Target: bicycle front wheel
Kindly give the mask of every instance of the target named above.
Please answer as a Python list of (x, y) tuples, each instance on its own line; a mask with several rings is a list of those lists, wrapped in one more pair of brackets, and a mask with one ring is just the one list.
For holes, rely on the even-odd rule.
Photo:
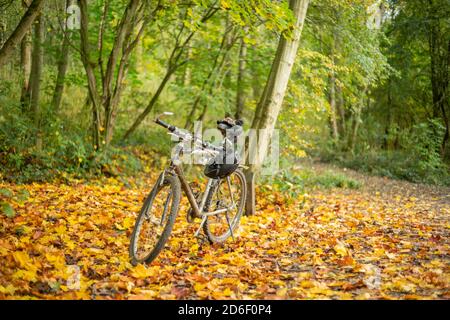
[(246, 194), (246, 186), (245, 177), (242, 171), (238, 169), (229, 176), (217, 181), (210, 190), (205, 203), (205, 211), (212, 214), (207, 217), (203, 227), (204, 231), (211, 243), (219, 243), (223, 242), (230, 237), (237, 228), (244, 209)]
[(129, 251), (131, 263), (135, 265), (139, 263), (151, 263), (158, 255), (166, 243), (171, 233), (177, 214), (179, 207), (181, 191), (180, 183), (177, 177), (172, 175), (166, 174), (162, 183), (160, 178), (146, 199), (136, 222), (131, 238)]

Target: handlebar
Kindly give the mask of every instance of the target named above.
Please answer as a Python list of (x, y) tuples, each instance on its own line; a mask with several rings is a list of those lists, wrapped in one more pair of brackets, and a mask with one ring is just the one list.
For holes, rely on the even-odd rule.
[(167, 123), (163, 121), (158, 118), (156, 118), (155, 120), (155, 124), (156, 123), (167, 129), (171, 132), (174, 132), (176, 129), (176, 127), (168, 124), (169, 123)]
[[(199, 143), (203, 148), (210, 149), (215, 151), (219, 151), (219, 152), (224, 150), (223, 147), (218, 147), (210, 143), (199, 140), (201, 139), (196, 138)], [(171, 132), (176, 134), (177, 128), (179, 132), (179, 129), (178, 128), (163, 121), (158, 118), (156, 118), (155, 121), (157, 124), (169, 130)]]

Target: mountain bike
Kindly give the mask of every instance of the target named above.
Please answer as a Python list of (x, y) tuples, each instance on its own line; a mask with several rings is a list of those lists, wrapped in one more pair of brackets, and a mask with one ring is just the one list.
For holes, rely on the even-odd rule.
[[(134, 266), (139, 263), (151, 263), (163, 249), (171, 234), (179, 209), (181, 197), (181, 190), (183, 190), (190, 204), (190, 208), (186, 215), (187, 222), (192, 223), (197, 218), (201, 220), (200, 224), (194, 235), (198, 237), (202, 229), (210, 243), (222, 243), (230, 237), (234, 238), (234, 233), (238, 225), (244, 209), (246, 190), (246, 183), (241, 164), (235, 152), (229, 147), (234, 143), (224, 133), (229, 130), (240, 135), (243, 122), (227, 120), (217, 121), (218, 127), (225, 136), (219, 147), (204, 141), (194, 134), (166, 123), (158, 117), (153, 121), (166, 129), (178, 141), (172, 153), (170, 164), (159, 176), (153, 188), (146, 198), (136, 221), (131, 237), (129, 252), (131, 262)], [(196, 194), (186, 179), (181, 164), (181, 157), (187, 154), (199, 156), (206, 163), (204, 172), (208, 179), (204, 192)], [(222, 161), (226, 154), (228, 158), (231, 153), (233, 161)], [(172, 113), (163, 113), (167, 115)]]

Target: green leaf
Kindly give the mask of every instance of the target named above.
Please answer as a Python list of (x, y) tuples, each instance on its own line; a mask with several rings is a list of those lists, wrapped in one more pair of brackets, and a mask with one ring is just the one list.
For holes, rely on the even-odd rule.
[(4, 202), (2, 203), (1, 204), (1, 208), (3, 213), (9, 218), (13, 218), (15, 215), (16, 214), (14, 210), (10, 204), (5, 202)]
[(2, 195), (9, 198), (13, 196), (13, 194), (11, 190), (5, 188), (1, 188), (3, 189), (0, 189), (0, 195)]
[(24, 189), (20, 191), (17, 197), (20, 202), (24, 202), (25, 201), (30, 197), (30, 193), (25, 189)]

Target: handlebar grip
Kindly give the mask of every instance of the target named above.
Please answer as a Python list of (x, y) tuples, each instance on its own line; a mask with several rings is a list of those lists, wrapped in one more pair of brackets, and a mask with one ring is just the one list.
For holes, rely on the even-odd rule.
[(163, 121), (158, 118), (155, 120), (155, 124), (156, 123), (167, 129), (172, 132), (175, 131), (175, 127)]

